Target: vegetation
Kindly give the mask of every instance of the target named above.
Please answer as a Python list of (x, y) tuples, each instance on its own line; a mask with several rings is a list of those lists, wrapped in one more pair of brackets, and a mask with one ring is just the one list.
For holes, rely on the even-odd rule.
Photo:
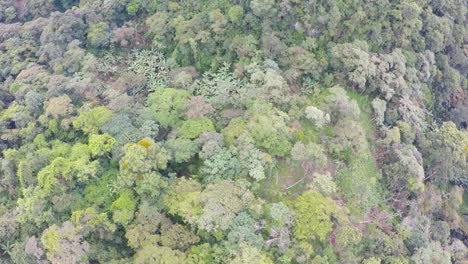
[(334, 0), (256, 0), (234, 1), (212, 0), (0, 0), (0, 263), (201, 263), (276, 263), (287, 264), (320, 263), (408, 264), (413, 263), (467, 263), (468, 255), (468, 43), (468, 9), (465, 0), (390, 0), (368, 1)]

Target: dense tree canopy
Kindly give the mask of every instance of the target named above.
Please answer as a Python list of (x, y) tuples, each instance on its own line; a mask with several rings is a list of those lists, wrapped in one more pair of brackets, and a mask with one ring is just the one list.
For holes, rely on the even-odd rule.
[(234, 0), (0, 0), (0, 263), (280, 263), (284, 264), (323, 263), (407, 264), (412, 263), (465, 263), (468, 258), (468, 39), (468, 10), (466, 0), (390, 0), (368, 1), (336, 0)]

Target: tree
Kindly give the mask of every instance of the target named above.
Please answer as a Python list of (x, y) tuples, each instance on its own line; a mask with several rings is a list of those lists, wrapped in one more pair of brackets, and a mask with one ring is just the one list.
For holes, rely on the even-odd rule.
[(119, 195), (119, 197), (113, 202), (111, 206), (111, 210), (113, 214), (113, 218), (114, 222), (122, 225), (127, 226), (134, 217), (134, 212), (136, 207), (137, 201), (132, 190), (123, 190)]
[(78, 233), (84, 235), (82, 236), (87, 236), (91, 234), (95, 234), (101, 238), (110, 238), (116, 229), (116, 225), (110, 222), (108, 218), (108, 214), (104, 212), (105, 213), (99, 213), (94, 207), (90, 207), (82, 210), (73, 211), (70, 220), (74, 225)]
[(180, 128), (179, 132), (182, 138), (185, 138), (192, 139), (196, 138), (201, 134), (205, 132), (210, 132), (215, 130), (213, 124), (211, 120), (205, 117), (200, 118), (189, 119), (189, 120), (183, 122)]
[(94, 133), (98, 133), (102, 128), (110, 119), (112, 115), (112, 112), (103, 106), (99, 106), (91, 109), (88, 111), (82, 111), (78, 117), (73, 121), (73, 125), (75, 128), (83, 130), (83, 132), (90, 134)]
[(203, 174), (203, 181), (209, 183), (215, 182), (221, 180), (231, 180), (239, 178), (243, 175), (242, 170), (243, 169), (237, 156), (237, 149), (233, 148), (223, 148), (212, 156), (204, 161), (201, 171)]
[(174, 139), (170, 139), (166, 141), (164, 145), (167, 149), (171, 156), (171, 159), (178, 163), (186, 162), (190, 160), (199, 150), (198, 146), (195, 141), (190, 140), (190, 139), (181, 138), (178, 138)]
[(206, 115), (212, 115), (215, 110), (211, 105), (211, 104), (205, 102), (204, 98), (200, 96), (192, 96), (188, 102), (187, 108), (187, 112), (186, 114), (189, 119), (192, 118), (198, 118), (202, 117)]
[(323, 174), (315, 173), (313, 175), (312, 183), (308, 186), (311, 190), (319, 192), (323, 195), (329, 197), (333, 195), (337, 192), (337, 186), (329, 172), (327, 172)]
[(239, 253), (232, 259), (227, 263), (233, 264), (250, 263), (271, 264), (274, 262), (267, 256), (256, 248), (252, 246), (251, 246), (247, 243), (241, 243)]
[(251, 206), (255, 201), (254, 195), (243, 187), (236, 183), (231, 181), (221, 181), (221, 182), (210, 184), (203, 191), (200, 197), (200, 201), (203, 207), (203, 211), (197, 221), (198, 228), (208, 231), (223, 231), (229, 228), (237, 214)]
[(153, 93), (148, 96), (147, 101), (148, 106), (154, 113), (155, 119), (159, 122), (162, 127), (175, 126), (179, 126), (182, 122), (189, 96), (189, 94), (187, 91), (170, 88), (166, 88), (164, 89), (159, 89)]
[(294, 235), (297, 239), (304, 240), (315, 240), (324, 241), (329, 233), (332, 231), (333, 225), (331, 218), (337, 214), (339, 209), (333, 200), (324, 196), (317, 192), (307, 191), (293, 201), (292, 206), (296, 216), (296, 222), (294, 228)]
[(89, 137), (89, 147), (92, 155), (95, 156), (99, 156), (103, 155), (111, 150), (116, 141), (113, 137), (106, 133), (107, 134), (98, 135), (94, 134)]
[(289, 120), (287, 114), (276, 109), (271, 104), (267, 104), (257, 101), (252, 104), (244, 116), (249, 120), (246, 127), (255, 141), (255, 144), (259, 147), (267, 149), (270, 154), (277, 156), (286, 156), (291, 149), (290, 136), (289, 130), (287, 124)]
[(291, 159), (300, 162), (303, 168), (306, 175), (310, 175), (318, 167), (326, 165), (327, 161), (327, 157), (325, 156), (324, 151), (322, 146), (315, 143), (311, 142), (306, 145), (298, 141), (291, 150)]
[(394, 145), (392, 149), (388, 152), (388, 157), (385, 158), (386, 162), (382, 169), (388, 185), (388, 189), (397, 194), (401, 191), (406, 190), (413, 192), (421, 192), (424, 188), (424, 173), (422, 156), (417, 149), (411, 146), (403, 145)]
[(24, 11), (28, 17), (30, 17), (34, 19), (40, 17), (48, 17), (52, 12), (56, 11), (56, 8), (54, 4), (54, 1), (50, 0), (44, 0), (36, 1), (28, 0), (24, 3), (25, 7), (25, 11)]
[(174, 215), (176, 214), (183, 218), (183, 220), (190, 224), (194, 225), (203, 211), (203, 208), (201, 204), (200, 197), (202, 190), (201, 184), (196, 181), (192, 179), (179, 178), (176, 184), (168, 194), (164, 201), (165, 206), (169, 208), (168, 212)]
[(336, 70), (343, 73), (348, 82), (363, 92), (365, 90), (367, 81), (374, 77), (377, 71), (376, 67), (371, 60), (371, 56), (369, 53), (369, 49), (368, 44), (364, 41), (356, 41), (352, 43), (339, 44), (332, 48), (331, 52), (334, 59), (332, 63)]
[(437, 129), (430, 134), (430, 146), (427, 146), (426, 151), (429, 155), (429, 166), (427, 176), (437, 182), (443, 183), (452, 182), (462, 184), (465, 186), (468, 184), (468, 175), (465, 173), (468, 169), (466, 159), (467, 155), (468, 155), (466, 147), (468, 144), (468, 132), (466, 131), (458, 130), (455, 124), (451, 122), (446, 122), (438, 129)]
[[(157, 244), (161, 244), (163, 235), (169, 232), (169, 231), (173, 225), (169, 218), (165, 215), (159, 212), (158, 208), (151, 205), (147, 202), (142, 202), (140, 205), (138, 210), (132, 223), (126, 227), (126, 231), (125, 236), (128, 241), (128, 245), (133, 249), (138, 250), (144, 247)], [(174, 240), (174, 244), (177, 240), (177, 236)]]
[(230, 245), (229, 246), (236, 250), (240, 244), (245, 243), (250, 245), (258, 249), (262, 247), (264, 242), (262, 236), (257, 232), (256, 228), (256, 224), (253, 218), (248, 214), (242, 211), (234, 220), (230, 227), (230, 230), (227, 236), (227, 240)]
[(307, 108), (306, 106), (305, 112), (306, 118), (314, 122), (315, 124), (318, 128), (322, 128), (322, 127), (330, 122), (330, 116), (319, 109), (313, 106), (308, 106)]
[(200, 240), (200, 238), (190, 231), (185, 225), (176, 224), (171, 226), (171, 228), (164, 233), (161, 238), (161, 244), (170, 248), (179, 250), (184, 251), (192, 245), (197, 244)]
[(134, 263), (137, 264), (155, 263), (159, 264), (180, 263), (185, 263), (186, 257), (184, 253), (178, 250), (173, 250), (168, 247), (162, 247), (154, 245), (148, 245), (137, 251), (135, 255)]
[(86, 256), (89, 251), (89, 244), (77, 233), (75, 228), (71, 222), (67, 221), (60, 226), (52, 225), (43, 232), (41, 236), (41, 241), (47, 253), (46, 253), (48, 260), (52, 263), (78, 263), (86, 260)]
[(88, 44), (89, 45), (94, 48), (104, 48), (108, 46), (110, 42), (111, 35), (110, 30), (108, 24), (104, 22), (99, 22), (101, 23), (94, 24), (90, 26), (88, 32), (87, 36)]
[(378, 125), (383, 125), (385, 115), (386, 105), (386, 101), (382, 100), (378, 98), (376, 98), (372, 101), (372, 105), (374, 112), (374, 117)]
[(38, 262), (42, 259), (44, 255), (44, 251), (42, 247), (40, 245), (39, 247), (39, 242), (35, 236), (32, 236), (26, 241), (24, 250), (27, 255), (35, 257)]
[(429, 263), (447, 264), (451, 263), (450, 257), (450, 253), (446, 251), (441, 247), (440, 242), (432, 242), (423, 248), (420, 248), (411, 258), (416, 264)]

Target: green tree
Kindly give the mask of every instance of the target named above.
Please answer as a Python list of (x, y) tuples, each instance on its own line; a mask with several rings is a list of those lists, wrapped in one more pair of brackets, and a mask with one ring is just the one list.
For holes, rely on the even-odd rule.
[(134, 264), (140, 264), (155, 263), (159, 264), (180, 263), (184, 263), (186, 259), (186, 255), (182, 252), (178, 250), (173, 250), (168, 247), (163, 247), (152, 245), (148, 245), (137, 251), (135, 255)]
[(458, 130), (455, 124), (451, 122), (445, 122), (441, 127), (430, 134), (429, 146), (427, 146), (426, 151), (429, 155), (429, 170), (427, 174), (429, 177), (437, 182), (444, 183), (451, 182), (460, 183), (466, 186), (468, 183), (468, 175), (465, 173), (468, 169), (468, 164), (466, 161), (468, 154), (468, 131)]
[(201, 133), (214, 131), (215, 130), (213, 124), (211, 120), (205, 117), (201, 117), (201, 118), (190, 119), (186, 121), (183, 122), (181, 127), (179, 131), (181, 137), (191, 139), (197, 138)]
[(90, 134), (95, 134), (99, 132), (102, 128), (110, 119), (113, 113), (105, 107), (100, 106), (91, 109), (88, 111), (82, 111), (78, 117), (73, 121), (73, 125), (75, 128), (83, 130), (83, 132)]
[(294, 228), (294, 235), (297, 239), (304, 240), (319, 240), (324, 241), (329, 233), (332, 231), (333, 227), (332, 217), (337, 215), (339, 209), (334, 201), (327, 197), (325, 197), (320, 193), (311, 191), (307, 191), (293, 201), (292, 206), (296, 216), (296, 222)]
[(135, 210), (137, 204), (137, 200), (132, 190), (123, 190), (119, 195), (119, 197), (112, 203), (111, 207), (111, 211), (113, 214), (113, 218), (114, 222), (122, 225), (127, 226), (133, 218)]
[(159, 122), (162, 127), (174, 126), (178, 126), (182, 123), (182, 119), (184, 116), (187, 103), (189, 98), (189, 94), (187, 91), (170, 88), (166, 88), (164, 89), (159, 89), (153, 93), (150, 94), (147, 99), (147, 103), (149, 107), (154, 113), (155, 119)]
[(104, 22), (100, 22), (90, 26), (89, 29), (87, 37), (88, 43), (91, 47), (96, 48), (104, 48), (108, 46), (110, 42), (111, 34), (108, 24)]
[(107, 134), (98, 135), (94, 134), (89, 137), (89, 148), (93, 156), (99, 156), (103, 155), (111, 150), (116, 141), (113, 137), (106, 133)]
[(79, 235), (71, 222), (67, 221), (60, 226), (52, 225), (43, 232), (41, 236), (41, 241), (47, 253), (46, 253), (48, 260), (52, 263), (76, 263), (86, 261), (86, 256), (89, 250), (89, 244)]

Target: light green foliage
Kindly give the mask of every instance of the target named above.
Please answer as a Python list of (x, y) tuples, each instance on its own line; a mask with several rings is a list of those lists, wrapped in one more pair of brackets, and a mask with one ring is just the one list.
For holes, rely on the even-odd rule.
[(274, 263), (269, 257), (262, 253), (256, 248), (251, 246), (247, 243), (241, 243), (239, 253), (231, 260), (227, 263), (234, 264), (252, 263), (267, 264), (272, 264)]
[(212, 121), (209, 119), (205, 117), (200, 117), (202, 118), (198, 118), (190, 119), (188, 120), (183, 122), (181, 127), (179, 131), (181, 137), (191, 139), (197, 138), (201, 133), (207, 132), (214, 131), (214, 127)]
[(251, 105), (246, 113), (246, 117), (248, 120), (246, 127), (255, 141), (256, 146), (267, 149), (269, 153), (275, 156), (285, 156), (291, 150), (290, 135), (289, 129), (287, 125), (288, 119), (287, 114), (278, 110), (271, 105), (259, 102), (256, 102)]
[(86, 182), (97, 175), (99, 164), (99, 160), (91, 160), (91, 155), (92, 151), (89, 146), (81, 143), (78, 143), (70, 147), (69, 145), (59, 141), (52, 142), (52, 149), (41, 149), (42, 152), (48, 156), (51, 161), (50, 164), (41, 169), (38, 173), (37, 178), (39, 185), (46, 194), (59, 190), (64, 191), (68, 188), (74, 188), (76, 185), (75, 180), (80, 183)]
[(238, 158), (243, 170), (247, 172), (250, 177), (257, 181), (262, 180), (266, 178), (266, 171), (273, 166), (273, 160), (269, 154), (261, 151), (255, 147), (255, 143), (252, 137), (247, 133), (242, 134), (237, 140)]
[(76, 263), (86, 261), (86, 255), (89, 250), (89, 244), (83, 240), (82, 236), (78, 234), (76, 229), (71, 222), (67, 221), (61, 227), (53, 225), (44, 231), (41, 237), (41, 241), (47, 253), (47, 257), (50, 262), (55, 264), (64, 263)]
[(165, 146), (170, 154), (171, 154), (171, 158), (176, 162), (180, 163), (189, 161), (199, 150), (199, 148), (196, 142), (189, 139), (179, 138), (175, 138), (177, 139), (171, 139), (165, 142)]
[(90, 26), (89, 31), (87, 36), (88, 42), (89, 45), (94, 48), (103, 48), (109, 45), (111, 36), (110, 31), (108, 24), (104, 22), (101, 22)]
[(159, 89), (148, 96), (147, 101), (149, 108), (153, 111), (155, 119), (159, 122), (162, 127), (174, 126), (178, 126), (182, 123), (182, 119), (185, 113), (186, 104), (188, 103), (189, 94), (187, 91), (170, 88), (166, 88), (164, 89)]
[(110, 169), (98, 178), (93, 179), (86, 187), (83, 192), (84, 192), (84, 198), (87, 203), (94, 206), (98, 208), (104, 208), (109, 209), (113, 200), (111, 191), (109, 187), (116, 177), (117, 177), (118, 171), (114, 169)]
[(166, 232), (165, 232), (161, 238), (161, 242), (160, 243), (164, 246), (170, 247), (170, 248), (184, 251), (192, 245), (197, 244), (200, 240), (200, 238), (192, 232), (185, 226), (180, 224), (176, 224), (171, 226), (171, 228)]
[(246, 130), (246, 122), (240, 118), (234, 118), (229, 122), (228, 126), (224, 128), (223, 133), (226, 144), (231, 145), (235, 143), (236, 139), (242, 135)]
[(208, 264), (212, 262), (214, 258), (214, 249), (207, 243), (203, 243), (205, 244), (201, 244), (194, 246), (191, 247), (188, 252), (188, 256), (187, 263), (194, 264)]
[(317, 192), (309, 191), (304, 193), (292, 202), (292, 206), (296, 216), (296, 222), (294, 228), (294, 235), (297, 239), (304, 240), (325, 240), (328, 234), (332, 231), (333, 224), (331, 217), (337, 214), (339, 209), (335, 202), (329, 198), (325, 197)]
[(229, 228), (238, 213), (249, 208), (255, 201), (254, 195), (243, 187), (236, 183), (231, 181), (223, 181), (208, 185), (202, 193), (200, 197), (200, 201), (203, 207), (203, 212), (197, 221), (198, 228), (208, 231), (223, 231)]
[(158, 211), (156, 207), (152, 206), (146, 202), (143, 202), (139, 207), (138, 211), (132, 224), (126, 227), (126, 231), (125, 236), (128, 241), (129, 246), (136, 250), (149, 245), (152, 245), (161, 241), (161, 235), (163, 235), (171, 229), (172, 223), (168, 217)]
[(205, 264), (240, 263), (318, 264), (353, 263), (375, 264), (466, 263), (468, 249), (461, 240), (468, 235), (467, 154), (467, 52), (466, 1), (454, 0), (315, 1), (297, 0), (188, 0), (0, 0), (0, 263), (126, 263)]
[(447, 264), (451, 263), (450, 257), (450, 253), (444, 250), (441, 246), (439, 242), (432, 242), (423, 248), (420, 248), (412, 257), (412, 261), (417, 264), (430, 263), (434, 263)]
[(124, 155), (120, 161), (120, 171), (126, 174), (126, 172), (135, 174), (140, 173), (148, 173), (154, 170), (161, 169), (165, 169), (167, 165), (168, 157), (165, 149), (161, 145), (160, 143), (155, 143), (152, 139), (145, 138), (136, 143), (130, 143), (124, 147)]
[(342, 190), (344, 196), (348, 201), (348, 206), (352, 213), (362, 214), (378, 203), (380, 200), (380, 188), (378, 181), (379, 174), (374, 160), (368, 156), (364, 156), (354, 160), (345, 168), (337, 172), (336, 178), (338, 187)]
[(101, 128), (111, 119), (112, 112), (105, 107), (100, 106), (90, 109), (89, 111), (85, 111), (81, 112), (79, 116), (73, 121), (73, 125), (75, 128), (83, 130), (83, 132), (90, 134), (94, 133), (98, 133)]
[(177, 250), (173, 250), (168, 247), (163, 247), (152, 245), (148, 245), (136, 252), (135, 257), (134, 264), (143, 264), (152, 263), (159, 264), (180, 263), (184, 263), (186, 259), (186, 255), (182, 252)]
[(38, 226), (42, 224), (48, 220), (52, 217), (50, 210), (47, 210), (46, 205), (46, 195), (42, 192), (37, 189), (39, 188), (34, 189), (31, 187), (29, 187), (22, 190), (22, 197), (18, 199), (18, 214), (16, 220), (21, 224), (28, 223), (32, 222)]
[(391, 190), (398, 190), (405, 189), (412, 192), (418, 192), (424, 190), (424, 172), (421, 155), (417, 149), (413, 147), (404, 145), (394, 147), (388, 158), (388, 164), (385, 164), (382, 169), (387, 181), (389, 185), (388, 188)]
[(88, 234), (94, 232), (99, 232), (111, 234), (116, 230), (115, 224), (111, 223), (108, 218), (108, 213), (101, 213), (97, 212), (95, 208), (91, 207), (82, 210), (74, 211), (71, 216), (70, 220), (78, 231), (83, 234)]
[[(71, 172), (72, 168), (69, 162), (63, 158), (57, 158), (48, 166), (44, 168), (39, 172), (37, 177), (38, 179), (39, 186), (41, 186), (45, 193), (49, 193), (56, 189), (59, 185), (59, 181), (58, 177), (60, 177), (63, 175), (70, 177)], [(70, 181), (70, 178), (66, 179)]]
[(132, 190), (123, 190), (119, 195), (119, 197), (113, 202), (111, 206), (111, 210), (113, 217), (114, 222), (120, 224), (124, 226), (128, 225), (134, 216), (134, 212), (136, 207), (137, 201)]
[(106, 134), (99, 135), (95, 135), (95, 134), (91, 135), (89, 139), (89, 147), (92, 155), (95, 156), (100, 156), (110, 151), (115, 143), (116, 141), (113, 137), (106, 133)]
[(194, 225), (196, 221), (203, 211), (203, 209), (200, 201), (200, 197), (202, 189), (201, 185), (196, 181), (191, 179), (179, 178), (176, 184), (169, 193), (165, 200), (164, 204), (169, 208), (169, 214), (176, 214), (180, 216), (187, 222)]
[(255, 225), (255, 221), (249, 214), (242, 212), (236, 217), (230, 227), (230, 231), (227, 236), (228, 242), (232, 245), (230, 246), (236, 248), (242, 243), (247, 243), (252, 246), (257, 248), (261, 248), (263, 246), (264, 242), (261, 234), (256, 234)]
[(139, 0), (132, 0), (127, 4), (126, 8), (126, 12), (127, 10), (128, 15), (133, 16), (140, 10), (141, 6), (141, 1)]
[(430, 134), (432, 144), (426, 151), (430, 153), (430, 168), (429, 166), (430, 173), (434, 174), (436, 182), (451, 182), (460, 183), (466, 185), (468, 182), (466, 171), (468, 170), (468, 164), (466, 161), (468, 154), (468, 131), (458, 130), (455, 124), (451, 122), (446, 122), (437, 130)]
[(308, 186), (311, 190), (319, 192), (325, 196), (330, 196), (334, 195), (337, 191), (337, 186), (330, 174), (329, 172), (323, 173), (325, 174), (314, 173), (312, 183)]
[(296, 161), (309, 161), (313, 162), (313, 164), (320, 166), (321, 166), (325, 165), (327, 161), (327, 157), (325, 156), (323, 148), (321, 145), (311, 142), (306, 145), (301, 142), (296, 142), (296, 143), (291, 150), (291, 158)]
[(211, 157), (205, 160), (203, 164), (202, 171), (204, 177), (204, 181), (209, 183), (214, 182), (218, 180), (231, 180), (242, 176), (242, 165), (239, 160), (237, 156), (238, 152), (235, 148), (223, 148)]
[(124, 155), (119, 162), (120, 172), (116, 182), (114, 183), (114, 187), (118, 190), (133, 188), (139, 196), (151, 199), (155, 199), (159, 200), (168, 184), (165, 178), (161, 177), (158, 171), (165, 169), (170, 158), (169, 154), (166, 151), (159, 143), (155, 143), (152, 139), (145, 138), (136, 143), (132, 143), (125, 146), (124, 151)]
[(368, 258), (363, 261), (363, 264), (381, 264), (381, 260), (380, 258), (372, 257), (370, 258)]
[(286, 226), (290, 226), (294, 223), (295, 219), (295, 217), (293, 213), (284, 203), (280, 202), (281, 203), (276, 203), (269, 206), (269, 208), (268, 213), (272, 220), (272, 224), (275, 226), (279, 227)]
[(227, 13), (229, 18), (232, 22), (237, 23), (239, 22), (241, 17), (244, 15), (244, 11), (242, 7), (238, 5), (231, 6)]
[(352, 43), (340, 44), (332, 48), (332, 52), (333, 56), (336, 61), (335, 67), (341, 71), (346, 72), (348, 80), (353, 84), (360, 90), (364, 90), (366, 85), (367, 80), (375, 76), (376, 72), (376, 66), (372, 63), (368, 45), (365, 41), (356, 41)]
[(374, 114), (376, 122), (379, 125), (383, 125), (384, 118), (385, 114), (386, 106), (386, 101), (382, 100), (378, 98), (375, 98), (372, 102), (372, 106), (374, 110)]

